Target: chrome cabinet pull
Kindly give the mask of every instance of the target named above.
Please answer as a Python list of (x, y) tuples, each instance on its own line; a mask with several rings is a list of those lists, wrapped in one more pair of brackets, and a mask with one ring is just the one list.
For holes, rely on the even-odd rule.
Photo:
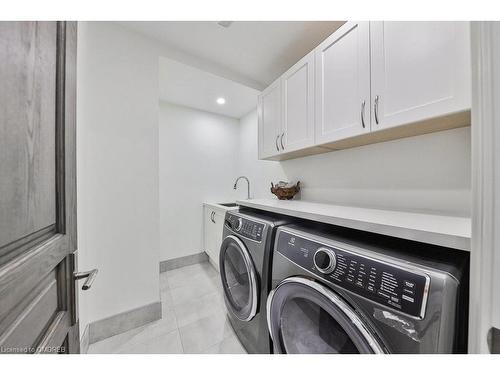
[(281, 151), (280, 150), (278, 145), (279, 133), (276, 138), (275, 143), (277, 151)]
[(379, 102), (379, 98), (378, 94), (375, 98), (374, 105), (374, 109), (375, 121), (377, 125), (379, 124), (378, 113)]
[(93, 269), (93, 270), (82, 272), (77, 272), (73, 273), (75, 281), (78, 280), (86, 278), (87, 279), (83, 285), (81, 290), (86, 290), (90, 289), (97, 275), (98, 271), (98, 269)]
[(285, 133), (283, 132), (281, 135), (280, 141), (282, 149), (283, 150), (284, 150), (283, 139)]
[(365, 107), (366, 102), (363, 100), (361, 107), (361, 117), (362, 127), (365, 128), (365, 121), (364, 117)]

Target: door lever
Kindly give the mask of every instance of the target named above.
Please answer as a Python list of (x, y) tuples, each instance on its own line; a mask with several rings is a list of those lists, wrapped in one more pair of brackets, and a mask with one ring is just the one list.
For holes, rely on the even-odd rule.
[(93, 269), (93, 270), (82, 272), (77, 272), (73, 273), (75, 281), (78, 280), (86, 278), (87, 279), (83, 285), (81, 290), (86, 290), (90, 289), (97, 275), (98, 271), (98, 269)]

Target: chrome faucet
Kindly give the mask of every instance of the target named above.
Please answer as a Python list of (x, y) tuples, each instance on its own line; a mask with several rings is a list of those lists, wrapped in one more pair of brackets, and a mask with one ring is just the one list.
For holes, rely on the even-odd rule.
[(236, 190), (237, 188), (238, 181), (241, 179), (245, 179), (247, 182), (247, 199), (250, 199), (250, 183), (249, 179), (245, 176), (241, 176), (237, 178), (234, 184), (233, 189)]

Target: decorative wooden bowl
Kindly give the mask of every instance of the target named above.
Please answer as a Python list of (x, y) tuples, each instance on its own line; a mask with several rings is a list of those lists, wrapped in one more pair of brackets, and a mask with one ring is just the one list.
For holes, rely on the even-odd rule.
[(291, 200), (300, 190), (300, 182), (299, 180), (296, 184), (291, 186), (283, 183), (281, 183), (274, 185), (271, 181), (271, 192), (278, 197), (279, 200)]

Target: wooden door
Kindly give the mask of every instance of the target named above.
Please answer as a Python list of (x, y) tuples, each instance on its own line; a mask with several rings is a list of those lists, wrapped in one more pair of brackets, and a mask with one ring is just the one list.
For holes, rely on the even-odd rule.
[(76, 97), (76, 23), (54, 22), (0, 22), (0, 181), (0, 353), (79, 353), (79, 340), (75, 288), (73, 277), (74, 266), (73, 255), (77, 246), (76, 238), (75, 129)]
[(316, 113), (315, 119), (316, 129), (316, 144), (323, 144), (350, 137), (370, 131), (369, 103), (370, 99), (370, 61), (369, 22), (347, 22), (324, 41), (315, 50), (316, 55), (315, 60), (316, 67), (315, 72), (316, 80), (315, 91)]
[(314, 145), (314, 139), (314, 51), (304, 57), (283, 75), (281, 84), (282, 88), (283, 112), (283, 133), (284, 135), (283, 144), (285, 152), (298, 150)]
[(259, 159), (275, 156), (281, 152), (280, 141), (282, 125), (281, 92), (281, 79), (278, 79), (261, 93), (258, 101), (259, 149)]
[(470, 109), (471, 76), (470, 59), (470, 39), (468, 22), (371, 22), (371, 38), (372, 120), (372, 126), (374, 130), (420, 121), (431, 118)]

